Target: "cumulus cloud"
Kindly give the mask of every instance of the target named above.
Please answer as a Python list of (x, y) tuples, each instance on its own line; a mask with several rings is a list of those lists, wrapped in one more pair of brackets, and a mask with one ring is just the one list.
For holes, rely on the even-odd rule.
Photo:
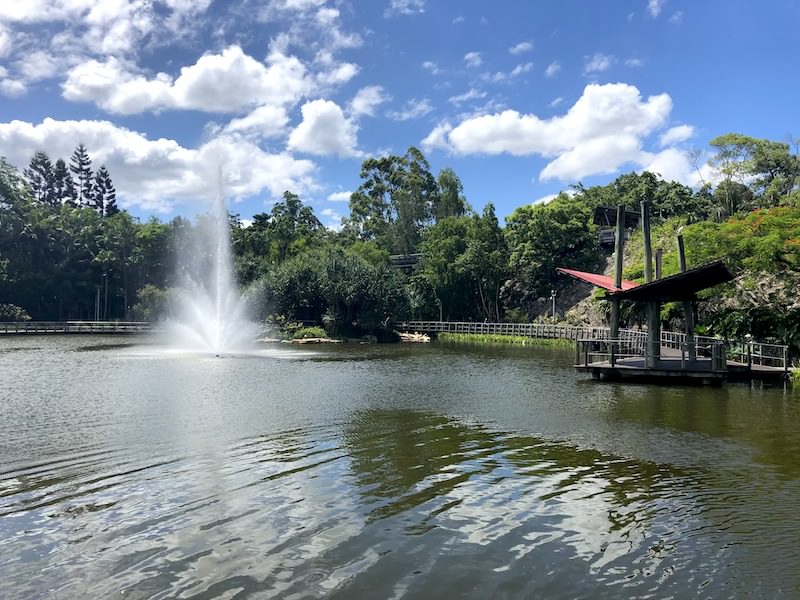
[(644, 137), (663, 125), (671, 112), (672, 100), (666, 93), (643, 99), (637, 87), (622, 83), (601, 85), (591, 84), (586, 86), (581, 98), (563, 115), (544, 120), (533, 114), (522, 114), (513, 110), (467, 118), (454, 127), (441, 123), (423, 141), (428, 148), (443, 148), (459, 154), (510, 154), (518, 156), (539, 155), (552, 159), (540, 174), (541, 178), (577, 179), (590, 174), (612, 172), (621, 165), (641, 158), (641, 143)]
[(375, 116), (375, 111), (378, 106), (391, 98), (385, 93), (383, 87), (378, 85), (374, 85), (360, 88), (349, 104), (349, 110), (352, 115), (357, 116), (365, 115), (368, 116)]
[(340, 192), (335, 192), (328, 195), (327, 200), (334, 202), (349, 202), (352, 192), (350, 191), (338, 191)]
[(679, 143), (687, 140), (694, 136), (695, 132), (694, 126), (686, 125), (680, 125), (671, 128), (661, 135), (660, 140), (660, 144), (662, 147)]
[(449, 123), (444, 122), (437, 125), (421, 142), (422, 149), (429, 152), (435, 149), (440, 149), (449, 151), (451, 148), (448, 137), (453, 128)]
[(411, 100), (407, 101), (402, 110), (389, 112), (388, 115), (391, 119), (399, 121), (405, 121), (415, 119), (423, 116), (435, 110), (430, 102), (427, 98), (420, 99), (412, 98)]
[(670, 24), (677, 25), (675, 26), (680, 25), (683, 19), (684, 12), (680, 11), (676, 11), (668, 20)]
[(341, 108), (332, 101), (319, 99), (308, 102), (302, 106), (302, 121), (291, 133), (288, 140), (289, 149), (316, 155), (336, 155), (342, 157), (362, 156), (357, 149), (357, 126), (351, 121), (346, 118)]
[(424, 13), (425, 9), (426, 0), (391, 0), (385, 12), (385, 16), (402, 15), (412, 15)]
[(545, 77), (552, 78), (561, 70), (561, 66), (556, 60), (548, 65), (545, 71)]
[(520, 54), (531, 51), (533, 49), (533, 45), (530, 41), (525, 41), (517, 44), (509, 48), (509, 52), (515, 55)]
[(599, 53), (595, 53), (594, 55), (585, 59), (584, 66), (584, 74), (587, 75), (593, 74), (605, 71), (612, 65), (613, 60), (612, 56)]
[(514, 77), (518, 76), (523, 73), (529, 72), (534, 66), (532, 62), (521, 64), (516, 65), (515, 67), (511, 72), (509, 76)]
[(652, 18), (658, 17), (662, 10), (663, 5), (665, 2), (665, 0), (648, 0), (647, 7), (648, 12)]
[(166, 74), (160, 73), (150, 79), (133, 73), (131, 65), (112, 57), (102, 62), (92, 59), (71, 69), (62, 87), (63, 96), (70, 101), (94, 102), (109, 112), (120, 114), (131, 114), (168, 109), (190, 109), (211, 112), (234, 112), (264, 104), (293, 104), (314, 87), (303, 64), (297, 58), (272, 52), (265, 64), (245, 54), (240, 47), (233, 45), (218, 54), (205, 54), (193, 65), (182, 68), (179, 76), (174, 80)]
[(449, 102), (450, 102), (456, 105), (459, 105), (465, 102), (472, 100), (485, 98), (487, 94), (485, 91), (481, 91), (472, 87), (471, 89), (466, 92), (462, 94), (453, 96), (449, 98)]
[(479, 67), (482, 63), (481, 53), (473, 51), (465, 54), (464, 60), (468, 67)]
[(422, 67), (429, 72), (434, 75), (438, 75), (443, 72), (438, 66), (435, 62), (430, 61), (426, 61), (422, 63)]
[(215, 193), (217, 170), (221, 165), (224, 175), (226, 196), (244, 198), (267, 191), (276, 198), (286, 189), (308, 191), (318, 188), (313, 178), (315, 167), (311, 161), (297, 159), (285, 152), (269, 154), (247, 139), (223, 135), (210, 140), (197, 148), (186, 148), (170, 138), (150, 139), (140, 133), (103, 121), (59, 121), (48, 118), (37, 125), (21, 121), (0, 123), (0, 146), (6, 148), (9, 161), (23, 168), (36, 150), (45, 150), (52, 158), (61, 157), (68, 159), (78, 142), (86, 144), (94, 164), (106, 164), (111, 172), (121, 202), (125, 207), (138, 206), (145, 210), (168, 211), (175, 203), (205, 200)]
[(286, 132), (289, 122), (289, 118), (286, 109), (279, 106), (266, 105), (257, 108), (244, 117), (231, 120), (223, 130), (227, 133), (238, 133), (256, 139), (264, 139), (280, 137)]

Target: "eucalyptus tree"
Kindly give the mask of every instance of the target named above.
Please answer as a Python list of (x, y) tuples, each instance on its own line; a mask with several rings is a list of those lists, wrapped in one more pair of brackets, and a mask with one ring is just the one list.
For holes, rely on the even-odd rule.
[(362, 165), (361, 172), (362, 184), (350, 197), (350, 218), (345, 220), (345, 229), (361, 241), (376, 241), (380, 247), (392, 253), (410, 254), (415, 252), (422, 236), (422, 229), (432, 221), (433, 207), (437, 204), (439, 191), (435, 178), (431, 173), (429, 163), (418, 149), (411, 146), (403, 156), (395, 155), (366, 159)]

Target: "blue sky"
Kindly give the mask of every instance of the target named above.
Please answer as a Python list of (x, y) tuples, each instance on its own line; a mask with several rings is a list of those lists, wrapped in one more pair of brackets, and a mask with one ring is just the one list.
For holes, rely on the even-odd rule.
[[(230, 209), (246, 218), (267, 210), (285, 189), (297, 192), (330, 227), (347, 214), (347, 195), (358, 187), (360, 166), (365, 157), (421, 147), (436, 172), (449, 165), (461, 176), (468, 201), (478, 210), (491, 201), (502, 218), (521, 205), (543, 200), (575, 183), (603, 184), (621, 173), (649, 169), (693, 186), (699, 179), (698, 169), (687, 158), (687, 149), (708, 149), (708, 140), (731, 131), (778, 140), (799, 134), (800, 61), (796, 43), (800, 4), (791, 0), (686, 2), (681, 0), (439, 2), (432, 0), (13, 0), (0, 1), (0, 153), (22, 169), (36, 150), (67, 159), (78, 142), (85, 143), (96, 166), (108, 165), (122, 205), (139, 217), (189, 215), (205, 210), (204, 201), (216, 194), (218, 165), (222, 166)], [(713, 176), (707, 166), (700, 166), (703, 177)]]

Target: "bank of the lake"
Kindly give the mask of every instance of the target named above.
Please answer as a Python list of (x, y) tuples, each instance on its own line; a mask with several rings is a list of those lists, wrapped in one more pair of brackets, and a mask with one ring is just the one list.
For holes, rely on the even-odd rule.
[(441, 332), (437, 336), (440, 341), (453, 343), (474, 344), (503, 345), (507, 344), (511, 345), (534, 346), (563, 349), (574, 348), (575, 342), (571, 340), (556, 338), (536, 338), (527, 336), (517, 335), (485, 334), (474, 334)]
[(0, 338), (0, 573), (0, 598), (220, 597), (441, 598), (797, 597), (799, 593), (800, 399), (797, 390), (732, 384), (718, 389), (596, 383), (575, 376), (571, 349), (442, 343), (303, 346), (276, 345), (222, 358), (181, 353), (140, 338), (56, 336)]

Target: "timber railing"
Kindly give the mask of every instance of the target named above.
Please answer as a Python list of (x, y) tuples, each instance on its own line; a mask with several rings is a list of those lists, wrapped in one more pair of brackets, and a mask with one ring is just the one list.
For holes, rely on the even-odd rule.
[(0, 322), (0, 335), (7, 334), (54, 334), (75, 333), (98, 334), (124, 334), (149, 332), (153, 330), (153, 324), (146, 322), (99, 321), (28, 321), (26, 322)]

